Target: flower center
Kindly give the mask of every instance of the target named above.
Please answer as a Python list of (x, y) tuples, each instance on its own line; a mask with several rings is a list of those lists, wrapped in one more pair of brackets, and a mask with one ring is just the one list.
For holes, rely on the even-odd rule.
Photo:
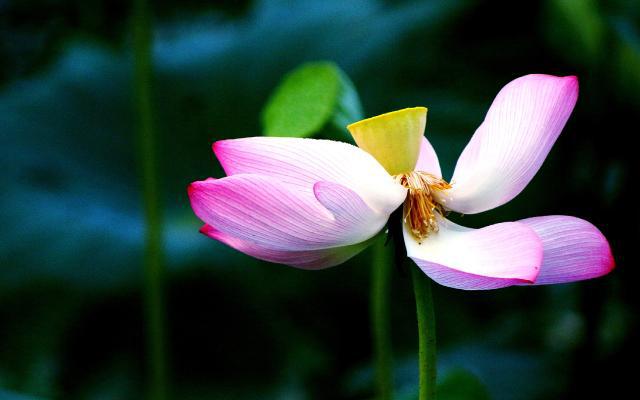
[(434, 196), (437, 192), (446, 190), (451, 188), (451, 185), (442, 179), (428, 173), (419, 171), (412, 171), (412, 172), (395, 175), (394, 177), (397, 182), (408, 189), (408, 194), (404, 204), (403, 215), (403, 222), (407, 223), (413, 236), (420, 242), (427, 237), (430, 233), (438, 231), (438, 227), (437, 214), (444, 215), (446, 211), (445, 207), (437, 201)]

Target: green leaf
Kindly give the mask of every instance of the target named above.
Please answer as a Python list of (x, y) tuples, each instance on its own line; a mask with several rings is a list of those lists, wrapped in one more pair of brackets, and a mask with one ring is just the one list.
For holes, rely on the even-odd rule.
[(617, 60), (613, 63), (615, 70), (615, 78), (622, 92), (626, 94), (631, 101), (637, 104), (639, 102), (637, 94), (640, 89), (640, 33), (635, 25), (627, 19), (619, 18), (614, 21), (613, 25), (617, 48), (615, 53)]
[(548, 5), (548, 16), (545, 26), (551, 40), (560, 47), (564, 54), (569, 56), (569, 60), (577, 60), (587, 63), (594, 63), (604, 54), (603, 49), (605, 42), (605, 24), (601, 13), (598, 8), (599, 4), (593, 0), (549, 0)]
[(362, 113), (359, 99), (353, 85), (349, 79), (335, 64), (328, 62), (315, 62), (304, 64), (286, 75), (269, 100), (263, 112), (263, 131), (266, 136), (309, 137), (320, 131), (327, 123), (332, 122), (343, 128), (349, 123), (361, 118)]
[(484, 383), (475, 375), (464, 369), (453, 369), (446, 374), (438, 386), (438, 398), (441, 400), (490, 400), (491, 397)]
[(353, 83), (344, 71), (339, 70), (340, 80), (340, 92), (338, 98), (338, 102), (332, 122), (333, 122), (334, 126), (346, 133), (350, 137), (346, 128), (346, 126), (359, 120), (364, 119), (364, 115), (359, 97), (355, 87)]

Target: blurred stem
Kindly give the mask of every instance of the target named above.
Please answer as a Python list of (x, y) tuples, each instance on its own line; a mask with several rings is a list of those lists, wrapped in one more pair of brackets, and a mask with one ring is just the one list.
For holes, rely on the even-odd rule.
[(430, 279), (416, 266), (412, 266), (411, 270), (415, 296), (418, 327), (419, 359), (419, 400), (435, 400), (436, 396), (436, 376), (437, 372), (436, 359), (436, 346), (435, 317)]
[(162, 220), (159, 196), (156, 145), (153, 122), (153, 113), (151, 97), (152, 73), (152, 60), (151, 56), (152, 40), (148, 5), (146, 0), (134, 0), (133, 33), (135, 73), (134, 77), (136, 106), (138, 117), (138, 160), (141, 172), (146, 229), (146, 242), (144, 272), (145, 313), (147, 328), (147, 347), (149, 376), (148, 399), (163, 400), (167, 398), (166, 378), (165, 333), (163, 285)]
[(392, 254), (385, 245), (385, 237), (381, 236), (375, 243), (372, 266), (371, 291), (371, 315), (375, 360), (375, 378), (377, 393), (377, 399), (384, 400), (391, 400), (393, 396), (393, 361), (390, 330), (389, 305), (389, 296), (390, 276), (392, 260)]

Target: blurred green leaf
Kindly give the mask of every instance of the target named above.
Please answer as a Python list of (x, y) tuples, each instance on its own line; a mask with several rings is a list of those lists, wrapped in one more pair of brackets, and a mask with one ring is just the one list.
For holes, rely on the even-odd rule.
[(463, 369), (452, 369), (445, 374), (438, 385), (438, 398), (441, 400), (490, 400), (491, 398), (487, 389), (483, 382), (475, 375), (470, 372)]
[[(562, 383), (563, 376), (559, 373), (553, 382), (544, 377), (558, 372), (557, 366), (547, 364), (541, 356), (515, 350), (509, 350), (484, 343), (480, 340), (474, 343), (460, 344), (438, 351), (438, 398), (448, 400), (485, 400), (489, 399), (500, 400), (532, 400), (550, 397), (545, 395), (553, 394)], [(394, 370), (396, 398), (400, 400), (414, 400), (418, 392), (418, 371), (417, 357), (413, 355), (396, 362)], [(363, 394), (373, 386), (373, 369), (368, 366), (354, 372), (347, 382), (347, 388), (352, 395)]]
[[(519, 350), (510, 350), (488, 344), (481, 339), (473, 343), (460, 344), (440, 350), (438, 354), (438, 398), (448, 400), (485, 400), (489, 399), (500, 400), (531, 400), (546, 398), (545, 395), (553, 394), (562, 383), (563, 376), (559, 373), (554, 381), (543, 378), (558, 372), (558, 366), (549, 365), (540, 355), (527, 353)], [(412, 355), (395, 362), (394, 375), (395, 397), (399, 400), (415, 400), (418, 392), (418, 369), (417, 356)], [(374, 376), (372, 367), (369, 365), (354, 372), (345, 383), (351, 396), (362, 395), (372, 388)]]
[(328, 122), (333, 121), (342, 128), (351, 121), (357, 120), (362, 114), (359, 98), (350, 80), (335, 64), (328, 62), (315, 62), (305, 64), (288, 73), (276, 89), (265, 107), (262, 120), (264, 134), (268, 136), (309, 137), (321, 130)]
[(339, 74), (336, 67), (330, 63), (308, 63), (287, 74), (267, 103), (263, 116), (264, 135), (272, 136), (308, 137), (320, 129), (331, 116), (332, 112), (336, 105), (339, 92)]
[(592, 64), (605, 55), (603, 48), (605, 41), (605, 25), (602, 14), (599, 9), (599, 4), (594, 0), (549, 0), (549, 9), (547, 13), (548, 17), (543, 26), (548, 32), (550, 38), (560, 46), (567, 59), (576, 60)]
[[(358, 93), (351, 79), (341, 70), (339, 70), (340, 80), (340, 92), (338, 98), (338, 103), (332, 121), (335, 127), (347, 133), (346, 126), (364, 118), (364, 114)], [(350, 134), (348, 136), (349, 140), (352, 140)]]
[(538, 355), (517, 350), (509, 350), (503, 346), (497, 347), (492, 345), (476, 344), (468, 344), (458, 346), (442, 353), (440, 358), (443, 372), (450, 368), (454, 370), (461, 368), (474, 374), (483, 382), (490, 394), (492, 399), (499, 400), (530, 400), (549, 397), (549, 393), (553, 393), (562, 382), (562, 374), (558, 374), (553, 382), (545, 378), (557, 371), (553, 366), (546, 364), (544, 358)]
[(640, 34), (638, 26), (628, 19), (618, 18), (613, 23), (614, 32), (617, 43), (616, 62), (613, 63), (615, 75), (614, 76), (620, 88), (627, 96), (630, 100), (636, 104), (640, 104), (640, 99), (637, 94), (640, 90)]

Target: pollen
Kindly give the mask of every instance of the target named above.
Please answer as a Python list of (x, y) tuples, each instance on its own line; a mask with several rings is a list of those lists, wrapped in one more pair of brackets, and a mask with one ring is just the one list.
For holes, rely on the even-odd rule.
[(412, 171), (412, 172), (400, 174), (394, 177), (398, 183), (408, 189), (408, 194), (405, 200), (403, 212), (403, 222), (407, 224), (414, 237), (420, 242), (433, 233), (438, 231), (438, 215), (443, 216), (446, 214), (446, 209), (437, 199), (437, 193), (451, 188), (451, 185), (442, 179), (428, 173), (419, 171)]

